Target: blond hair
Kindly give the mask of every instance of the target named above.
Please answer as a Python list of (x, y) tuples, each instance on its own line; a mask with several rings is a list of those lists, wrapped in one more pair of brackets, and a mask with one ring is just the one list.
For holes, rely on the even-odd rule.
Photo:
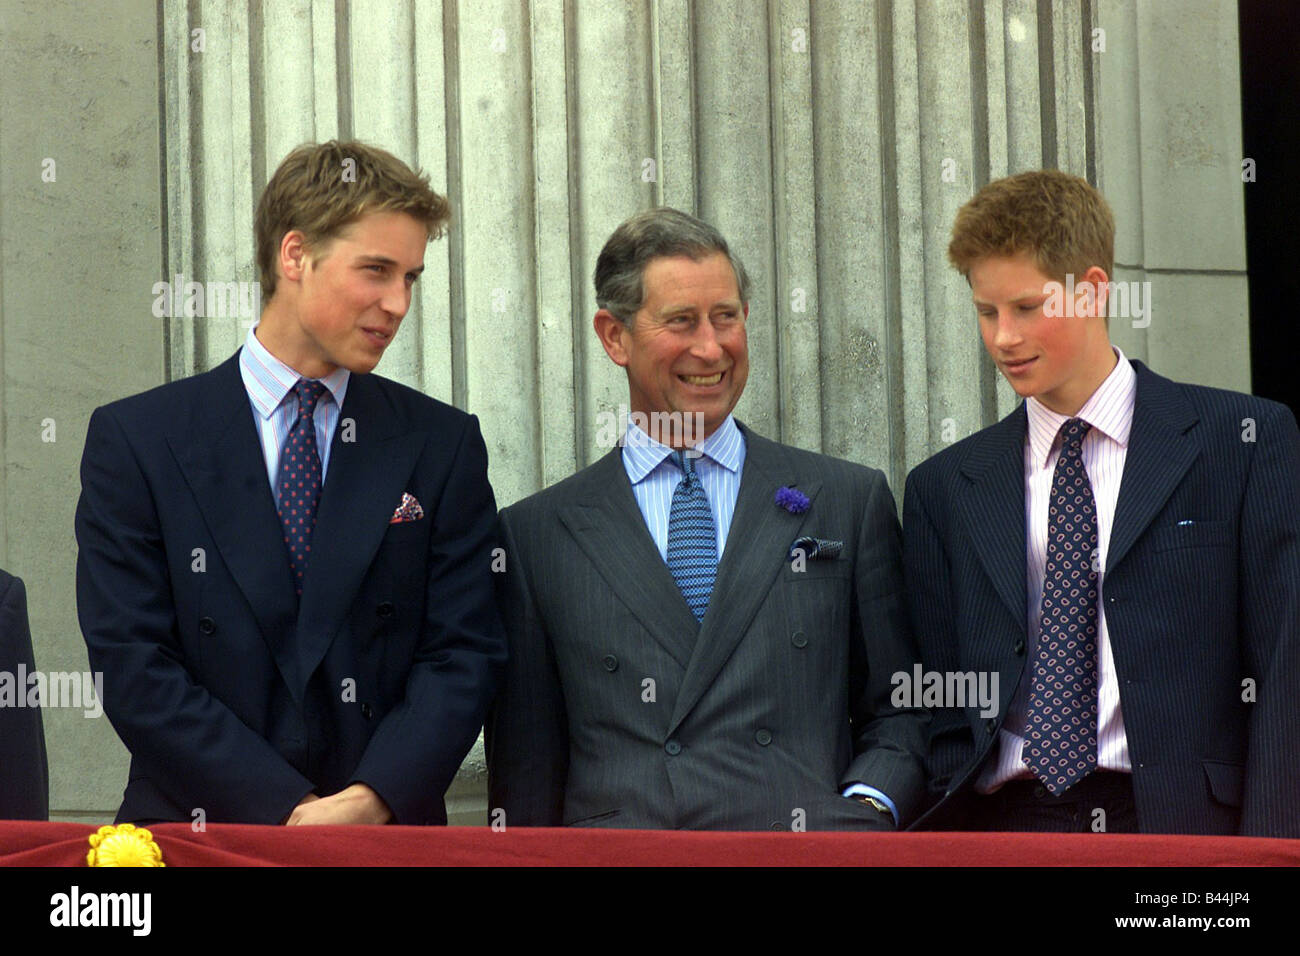
[(428, 175), (414, 170), (388, 152), (361, 142), (332, 140), (321, 144), (304, 144), (294, 149), (280, 164), (259, 199), (255, 217), (257, 261), (264, 300), (273, 296), (277, 282), (276, 263), (283, 236), (291, 230), (302, 231), (307, 249), (317, 249), (349, 225), (373, 212), (402, 212), (425, 224), (430, 240), (441, 237), (450, 218), (449, 201), (430, 188)]

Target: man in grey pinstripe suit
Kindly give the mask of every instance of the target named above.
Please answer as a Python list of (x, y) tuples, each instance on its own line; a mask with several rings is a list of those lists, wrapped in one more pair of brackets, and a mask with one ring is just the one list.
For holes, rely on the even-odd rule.
[(931, 789), (936, 804), (919, 826), (976, 830), (1105, 831), (1300, 836), (1300, 435), (1288, 408), (1247, 395), (1171, 382), (1111, 346), (1106, 320), (1113, 311), (1113, 217), (1102, 196), (1084, 180), (1055, 171), (1039, 171), (992, 182), (959, 211), (948, 256), (970, 282), (985, 348), (1024, 402), (1004, 419), (935, 455), (910, 474), (905, 495), (906, 575), (914, 630), (929, 670), (992, 673), (1002, 690), (995, 717), (970, 707), (938, 710), (931, 726)]
[(911, 822), (923, 793), (924, 711), (891, 705), (891, 677), (915, 664), (901, 590), (900, 536), (893, 498), (880, 471), (770, 442), (736, 422), (731, 414), (747, 379), (747, 280), (743, 267), (713, 227), (669, 208), (638, 214), (617, 229), (597, 260), (595, 329), (612, 360), (627, 369), (632, 417), (621, 446), (578, 474), (503, 511), (500, 520), (507, 561), (499, 592), (511, 649), (506, 683), (486, 727), (492, 822), (513, 825), (756, 830), (889, 829)]

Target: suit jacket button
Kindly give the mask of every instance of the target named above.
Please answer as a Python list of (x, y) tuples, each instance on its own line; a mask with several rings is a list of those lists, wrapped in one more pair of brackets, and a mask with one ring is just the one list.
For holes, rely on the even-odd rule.
[(361, 714), (366, 721), (372, 720), (374, 715), (372, 707), (369, 703), (362, 703), (360, 708)]
[(808, 642), (807, 639), (802, 631), (797, 631), (792, 635), (791, 640), (792, 644), (797, 648), (802, 648), (806, 647)]
[(985, 723), (986, 731), (990, 736), (995, 734), (997, 729), (997, 721), (993, 718), (988, 718)]
[(198, 628), (200, 633), (206, 635), (210, 635), (214, 633), (216, 629), (216, 622), (210, 617), (201, 617), (198, 623)]
[(1012, 649), (1016, 655), (1022, 655), (1025, 653), (1026, 647), (1024, 640), (1018, 640)]
[(376, 610), (377, 615), (382, 618), (390, 618), (394, 613), (394, 606), (392, 602), (384, 601), (377, 605)]
[(770, 744), (772, 740), (772, 735), (770, 731), (766, 729), (761, 729), (756, 732), (755, 737), (756, 742), (761, 746), (766, 746)]
[(604, 657), (602, 662), (606, 670), (613, 673), (618, 667), (618, 660), (616, 656), (612, 655), (608, 655)]
[(668, 754), (675, 756), (680, 754), (682, 748), (679, 742), (675, 740), (670, 740), (665, 744), (665, 749)]

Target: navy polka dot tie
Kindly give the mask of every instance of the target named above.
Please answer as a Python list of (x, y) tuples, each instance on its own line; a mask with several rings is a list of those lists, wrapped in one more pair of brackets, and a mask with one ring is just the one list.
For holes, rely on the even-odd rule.
[(299, 379), (295, 386), (299, 409), (298, 416), (287, 434), (280, 455), (277, 489), (277, 507), (282, 523), (297, 595), (301, 597), (321, 487), (321, 466), (313, 417), (316, 405), (327, 389), (320, 381)]
[(707, 608), (716, 574), (717, 558), (716, 531), (710, 506), (700, 479), (695, 470), (694, 458), (675, 451), (671, 457), (685, 475), (675, 488), (670, 507), (667, 544), (667, 565), (696, 620), (702, 620)]
[(1082, 442), (1091, 425), (1079, 419), (1070, 419), (1061, 426), (1062, 447), (1054, 472), (1050, 504), (1047, 552), (1039, 634), (1028, 707), (1023, 762), (1054, 796), (1065, 791), (1097, 767), (1097, 687), (1098, 575), (1094, 559), (1098, 544), (1095, 500), (1082, 457)]

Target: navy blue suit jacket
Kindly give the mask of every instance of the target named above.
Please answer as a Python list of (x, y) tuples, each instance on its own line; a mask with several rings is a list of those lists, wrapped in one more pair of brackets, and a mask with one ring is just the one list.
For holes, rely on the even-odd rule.
[[(93, 670), (104, 672), (104, 709), (133, 757), (119, 820), (205, 820), (278, 824), (309, 791), (324, 796), (357, 781), (373, 787), (402, 824), (445, 823), (443, 795), (478, 732), (504, 666), (504, 638), (494, 604), (490, 570), (496, 508), (486, 472), (486, 450), (474, 417), (371, 373), (352, 375), (333, 441), (300, 606), (297, 601), (260, 442), (236, 355), (213, 370), (98, 408), (91, 417), (82, 465), (82, 494), (76, 512), (78, 613)], [(405, 491), (423, 506), (423, 520), (389, 523)]]
[[(1300, 836), (1300, 438), (1293, 415), (1284, 406), (1247, 395), (1168, 381), (1136, 362), (1137, 387), (1133, 424), (1108, 552), (1103, 601), (1119, 684), (1139, 825), (1143, 832)], [(1000, 695), (998, 717), (981, 718), (978, 706), (936, 711), (931, 726), (930, 789), (935, 806), (917, 828), (962, 828), (978, 773), (993, 752), (998, 729), (1025, 670), (1027, 585), (1023, 456), (1027, 417), (1023, 402), (1010, 416), (930, 458), (910, 473), (905, 492), (905, 572), (912, 620), (926, 670), (998, 672)]]
[[(40, 706), (0, 706), (0, 820), (11, 819), (47, 820), (49, 811), (47, 754)], [(22, 580), (0, 569), (0, 672), (7, 672), (14, 683), (14, 692), (25, 702), (30, 686), (19, 680), (20, 666), (27, 675), (35, 671), (25, 591)]]

